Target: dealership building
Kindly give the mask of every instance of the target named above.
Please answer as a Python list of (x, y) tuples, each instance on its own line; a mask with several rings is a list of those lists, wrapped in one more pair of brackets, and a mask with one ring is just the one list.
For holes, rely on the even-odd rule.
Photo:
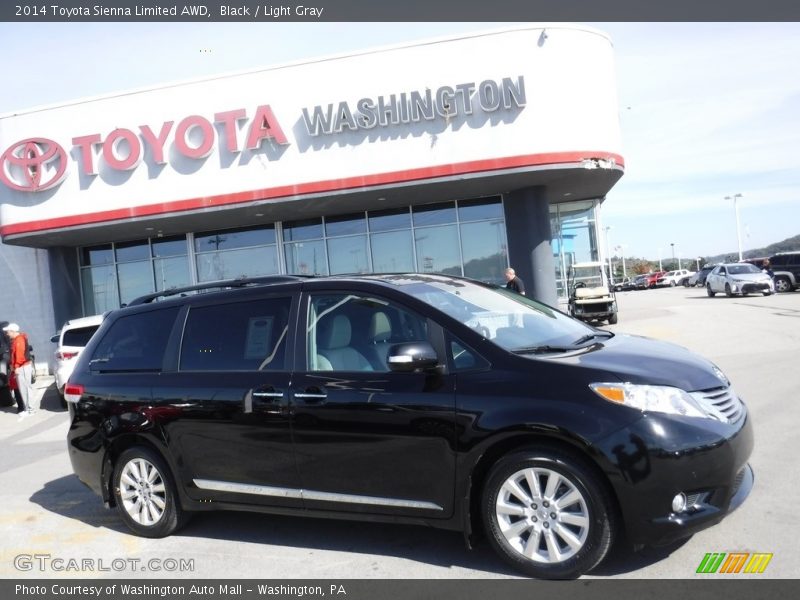
[(502, 283), (504, 268), (513, 266), (534, 296), (553, 305), (563, 293), (566, 268), (573, 262), (602, 258), (600, 203), (623, 173), (612, 44), (604, 33), (577, 25), (530, 25), (316, 59), (41, 107), (0, 116), (0, 277), (0, 320), (19, 321), (41, 347), (65, 319), (107, 311), (149, 292), (221, 279), (287, 273), (442, 272)]

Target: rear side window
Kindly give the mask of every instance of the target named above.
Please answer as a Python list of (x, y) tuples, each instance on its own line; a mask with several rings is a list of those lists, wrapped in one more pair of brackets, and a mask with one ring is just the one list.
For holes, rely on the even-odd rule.
[(180, 369), (184, 371), (233, 371), (282, 370), (286, 368), (286, 353), (291, 297), (277, 297), (228, 304), (190, 308), (181, 348)]
[(64, 346), (85, 347), (100, 325), (95, 326), (76, 328), (65, 331), (63, 335), (62, 345)]
[(156, 371), (161, 369), (166, 346), (178, 311), (177, 306), (172, 308), (149, 311), (122, 317), (113, 323), (95, 350), (90, 363), (92, 368), (104, 371)]

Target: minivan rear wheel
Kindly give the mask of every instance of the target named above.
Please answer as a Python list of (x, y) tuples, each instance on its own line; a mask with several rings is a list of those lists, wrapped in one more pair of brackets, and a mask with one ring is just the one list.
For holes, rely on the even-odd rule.
[(606, 488), (590, 468), (572, 456), (550, 449), (530, 449), (505, 457), (492, 468), (482, 495), (482, 513), (485, 530), (495, 551), (511, 565), (531, 576), (548, 579), (572, 579), (589, 571), (605, 558), (612, 544), (616, 526), (612, 500)]
[(176, 488), (165, 462), (156, 452), (144, 447), (134, 447), (126, 450), (119, 457), (113, 479), (113, 492), (120, 515), (127, 526), (136, 534), (145, 537), (156, 538), (168, 536), (177, 530), (186, 521), (178, 500)]

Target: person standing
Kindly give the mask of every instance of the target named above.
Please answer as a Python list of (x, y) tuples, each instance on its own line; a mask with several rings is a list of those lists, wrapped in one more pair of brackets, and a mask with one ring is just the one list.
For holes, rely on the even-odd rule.
[(526, 295), (525, 290), (524, 282), (517, 276), (513, 268), (507, 268), (505, 271), (505, 276), (507, 283), (505, 288), (515, 292), (522, 295)]
[(32, 382), (33, 364), (30, 358), (28, 348), (29, 348), (27, 336), (21, 331), (18, 323), (10, 323), (2, 329), (9, 337), (11, 344), (9, 370), (14, 376), (16, 386), (19, 391), (22, 402), (20, 409), (20, 419), (35, 414), (34, 399), (34, 394)]

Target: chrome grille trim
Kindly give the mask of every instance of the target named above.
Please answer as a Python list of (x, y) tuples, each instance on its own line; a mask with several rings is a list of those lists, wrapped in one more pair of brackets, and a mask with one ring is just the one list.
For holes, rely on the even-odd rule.
[(731, 424), (736, 422), (741, 418), (745, 411), (744, 405), (731, 386), (689, 393), (707, 413), (722, 422)]

